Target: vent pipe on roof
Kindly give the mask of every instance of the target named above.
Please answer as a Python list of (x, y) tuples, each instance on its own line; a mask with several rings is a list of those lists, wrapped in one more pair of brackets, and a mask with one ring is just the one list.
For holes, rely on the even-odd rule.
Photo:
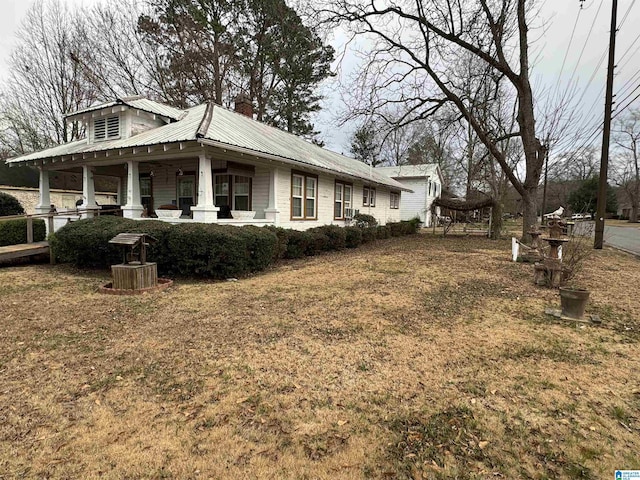
[(253, 119), (253, 105), (249, 97), (246, 94), (242, 93), (237, 95), (235, 99), (235, 104), (234, 108), (235, 112), (239, 113)]

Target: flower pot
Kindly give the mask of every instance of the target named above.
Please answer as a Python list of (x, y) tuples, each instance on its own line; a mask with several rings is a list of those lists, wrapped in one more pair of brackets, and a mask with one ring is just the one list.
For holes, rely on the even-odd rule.
[(589, 291), (585, 289), (565, 287), (560, 287), (561, 307), (561, 315), (568, 318), (581, 319), (584, 315), (585, 307), (589, 297)]
[(256, 213), (255, 211), (247, 211), (235, 210), (231, 210), (231, 215), (233, 219), (238, 220), (246, 221), (251, 220), (255, 217)]
[(182, 210), (174, 210), (157, 209), (156, 214), (158, 218), (175, 218), (175, 219), (179, 218), (182, 214)]

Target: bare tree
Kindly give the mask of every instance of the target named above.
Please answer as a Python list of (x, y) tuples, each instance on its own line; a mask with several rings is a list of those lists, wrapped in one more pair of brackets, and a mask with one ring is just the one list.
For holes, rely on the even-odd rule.
[(63, 119), (64, 113), (90, 105), (97, 97), (97, 91), (86, 83), (78, 66), (72, 59), (72, 52), (76, 51), (83, 40), (78, 31), (77, 17), (65, 6), (56, 0), (46, 2), (39, 0), (32, 5), (20, 27), (20, 41), (11, 56), (9, 64), (11, 71), (2, 99), (2, 113), (4, 129), (0, 139), (6, 149), (16, 155), (78, 138), (81, 133), (76, 124), (69, 126)]
[[(404, 103), (407, 107), (407, 113), (400, 123), (426, 118), (447, 103), (452, 103), (478, 136), (522, 198), (524, 218), (523, 237), (527, 237), (528, 226), (537, 222), (537, 191), (547, 148), (539, 138), (536, 128), (533, 91), (530, 81), (529, 32), (531, 18), (534, 14), (532, 3), (525, 0), (412, 0), (407, 0), (384, 4), (371, 0), (332, 0), (331, 7), (321, 10), (331, 21), (348, 26), (355, 35), (363, 35), (371, 39), (372, 49), (360, 77), (359, 87), (366, 92), (367, 105), (363, 107), (370, 113), (391, 103)], [(460, 59), (464, 51), (478, 59), (493, 73), (492, 77), (503, 79), (510, 89), (515, 103), (517, 127), (505, 135), (520, 138), (524, 159), (524, 180), (520, 180), (500, 144), (505, 138), (496, 136), (478, 117), (472, 104), (472, 99), (466, 97), (450, 65)], [(425, 76), (433, 80), (431, 85), (424, 81)]]
[(617, 156), (614, 165), (614, 180), (617, 185), (622, 188), (630, 204), (631, 208), (629, 219), (630, 222), (638, 222), (638, 216), (640, 205), (640, 161), (639, 157), (640, 139), (640, 109), (632, 109), (617, 121), (614, 132), (616, 145), (620, 150), (620, 155)]

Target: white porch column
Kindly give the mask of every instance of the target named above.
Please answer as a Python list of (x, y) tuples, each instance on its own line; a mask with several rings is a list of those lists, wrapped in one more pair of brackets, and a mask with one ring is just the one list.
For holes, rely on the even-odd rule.
[(82, 218), (92, 218), (94, 215), (94, 211), (99, 209), (95, 200), (95, 189), (94, 182), (93, 167), (85, 165), (83, 167), (83, 202), (81, 206), (86, 212), (82, 214)]
[(51, 208), (50, 191), (49, 175), (49, 171), (44, 169), (40, 166), (39, 173), (39, 202), (36, 206), (35, 211), (38, 214), (45, 214), (49, 212)]
[(122, 208), (124, 218), (141, 218), (144, 208), (141, 203), (139, 173), (139, 162), (135, 161), (127, 161), (127, 203)]
[(220, 209), (214, 205), (212, 166), (211, 158), (202, 153), (199, 157), (199, 171), (198, 186), (197, 205), (190, 208), (193, 213), (193, 219), (198, 222), (209, 223), (217, 223), (217, 213)]
[(269, 201), (267, 209), (265, 209), (265, 218), (274, 222), (274, 225), (279, 226), (279, 211), (277, 207), (278, 203), (278, 199), (277, 190), (279, 178), (280, 178), (279, 171), (277, 168), (273, 168), (270, 172), (269, 195)]

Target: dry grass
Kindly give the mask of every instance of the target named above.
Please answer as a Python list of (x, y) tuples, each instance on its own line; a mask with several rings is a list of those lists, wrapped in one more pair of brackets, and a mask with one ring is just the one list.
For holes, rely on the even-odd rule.
[(0, 269), (0, 386), (0, 478), (278, 478), (285, 479), (386, 478), (608, 478), (616, 468), (640, 469), (640, 389), (638, 376), (640, 357), (640, 286), (637, 259), (607, 250), (597, 252), (578, 280), (593, 291), (589, 310), (602, 316), (603, 326), (583, 326), (546, 319), (543, 307), (558, 303), (557, 293), (532, 286), (532, 265), (509, 263), (510, 244), (477, 238), (437, 238), (421, 235), (403, 239), (392, 239), (351, 251), (282, 264), (265, 274), (233, 283), (183, 282), (164, 293), (134, 297), (100, 296), (95, 289), (107, 281), (105, 273), (78, 272), (63, 266), (25, 266)]

